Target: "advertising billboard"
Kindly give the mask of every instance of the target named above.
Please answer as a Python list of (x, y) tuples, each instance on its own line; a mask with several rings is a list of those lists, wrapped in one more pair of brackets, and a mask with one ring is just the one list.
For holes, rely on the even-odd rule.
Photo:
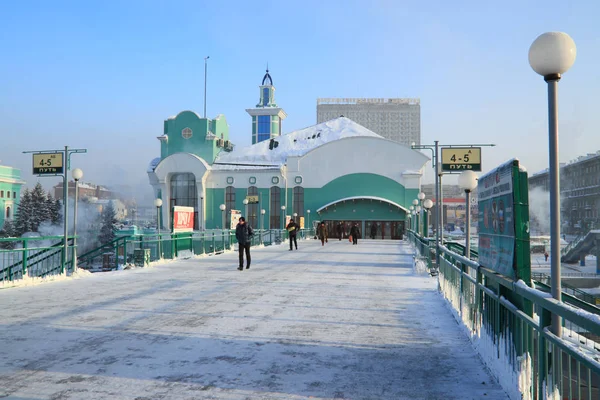
[(192, 232), (194, 227), (194, 207), (174, 206), (173, 209), (173, 233), (184, 232)]

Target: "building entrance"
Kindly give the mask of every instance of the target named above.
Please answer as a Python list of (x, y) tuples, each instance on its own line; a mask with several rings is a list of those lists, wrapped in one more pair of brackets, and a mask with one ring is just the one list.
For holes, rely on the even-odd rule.
[(359, 229), (359, 239), (367, 238), (380, 239), (403, 240), (405, 225), (404, 221), (369, 221), (353, 220), (349, 221), (327, 220), (325, 222), (327, 229), (329, 239), (339, 239), (341, 235), (341, 239), (348, 239), (351, 228), (355, 222)]

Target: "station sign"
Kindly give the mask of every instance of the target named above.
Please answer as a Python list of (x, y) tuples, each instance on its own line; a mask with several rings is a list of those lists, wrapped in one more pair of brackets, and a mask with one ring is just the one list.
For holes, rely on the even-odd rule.
[(33, 175), (49, 175), (64, 174), (64, 161), (62, 152), (55, 153), (33, 153)]
[(257, 195), (250, 195), (245, 197), (248, 202), (248, 204), (255, 204), (259, 203), (259, 196)]
[(481, 147), (466, 147), (462, 148), (456, 147), (441, 147), (442, 171), (453, 172), (466, 170), (477, 171), (481, 171)]

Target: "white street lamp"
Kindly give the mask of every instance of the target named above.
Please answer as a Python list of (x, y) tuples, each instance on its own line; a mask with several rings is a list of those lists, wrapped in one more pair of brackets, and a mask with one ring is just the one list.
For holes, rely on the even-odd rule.
[(160, 232), (160, 209), (163, 203), (162, 199), (158, 198), (154, 199), (154, 204), (157, 210), (157, 224), (158, 244), (158, 259), (162, 259), (161, 239)]
[[(548, 86), (549, 150), (550, 225), (551, 290), (552, 296), (558, 301), (562, 301), (561, 288), (560, 241), (560, 185), (558, 127), (557, 92), (557, 86), (562, 74), (569, 70), (576, 60), (576, 46), (573, 40), (568, 34), (561, 32), (549, 32), (541, 35), (533, 42), (529, 50), (529, 64), (535, 72), (543, 76)], [(552, 331), (556, 336), (561, 337), (561, 317), (552, 313)]]
[(83, 172), (80, 168), (76, 168), (71, 171), (71, 175), (75, 182), (75, 191), (74, 212), (73, 235), (73, 273), (77, 270), (77, 220), (78, 213), (77, 215), (78, 207), (78, 182), (83, 176)]
[(285, 229), (285, 214), (286, 206), (284, 205), (281, 206), (282, 214), (282, 221), (283, 229)]
[(421, 192), (418, 195), (418, 199), (422, 201), (424, 200), (426, 196), (425, 193)]
[(225, 204), (221, 204), (219, 207), (219, 208), (222, 212), (222, 228), (223, 230), (227, 228), (225, 228), (226, 222), (226, 213), (225, 215), (226, 206)]
[(246, 198), (242, 201), (244, 205), (244, 215), (247, 220), (249, 218), (248, 211), (248, 203), (249, 203), (247, 198)]
[(420, 202), (416, 199), (415, 199), (412, 201), (412, 205), (416, 207), (419, 203)]
[[(266, 212), (265, 208), (260, 210), (261, 215), (261, 219), (260, 224), (261, 232), (264, 228), (263, 221), (264, 220), (264, 216)], [(262, 235), (261, 236), (262, 238)]]
[(310, 229), (310, 215), (311, 211), (309, 208), (307, 211), (307, 229)]
[(466, 199), (466, 207), (465, 234), (466, 238), (465, 249), (465, 256), (470, 259), (470, 194), (477, 186), (478, 177), (473, 171), (467, 170), (459, 174), (458, 181), (458, 185), (465, 191)]
[(431, 199), (427, 199), (423, 201), (423, 206), (425, 210), (424, 215), (423, 223), (424, 227), (424, 237), (428, 237), (429, 226), (428, 219), (429, 214), (430, 210), (433, 206), (433, 202)]

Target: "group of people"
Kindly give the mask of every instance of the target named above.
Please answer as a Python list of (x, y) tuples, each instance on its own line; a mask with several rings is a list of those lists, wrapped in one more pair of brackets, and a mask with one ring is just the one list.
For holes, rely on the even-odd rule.
[[(324, 220), (318, 223), (316, 230), (317, 236), (322, 242), (322, 246), (328, 242), (327, 226)], [(353, 223), (349, 233), (349, 238), (354, 245), (358, 244), (358, 238), (360, 235), (360, 231), (358, 227), (357, 223)], [(336, 232), (340, 242), (343, 238), (345, 229), (344, 224), (341, 222), (336, 225)]]
[[(251, 257), (250, 252), (251, 238), (254, 234), (252, 227), (247, 224), (244, 217), (240, 217), (239, 221), (236, 227), (236, 236), (239, 246), (239, 265), (238, 270), (242, 271), (244, 266), (244, 252), (246, 257), (246, 269), (250, 269)], [(289, 251), (298, 250), (297, 237), (297, 233), (301, 227), (291, 218), (286, 228), (289, 238)], [(316, 234), (323, 246), (328, 242), (328, 237), (327, 226), (324, 220), (317, 224)], [(350, 239), (354, 245), (358, 244), (358, 239), (360, 232), (357, 223), (353, 223), (350, 232)], [(342, 240), (344, 232), (344, 223), (339, 223), (336, 227), (337, 234), (340, 241)]]

